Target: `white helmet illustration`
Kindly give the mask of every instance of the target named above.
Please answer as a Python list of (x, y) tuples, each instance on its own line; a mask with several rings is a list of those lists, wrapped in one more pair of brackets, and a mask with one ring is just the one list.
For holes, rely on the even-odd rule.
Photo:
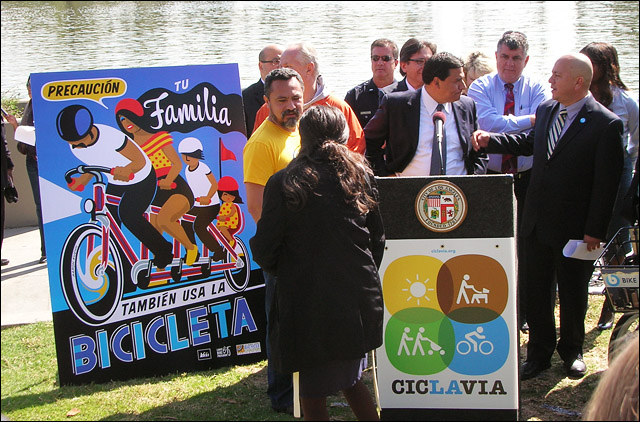
[(203, 152), (203, 147), (201, 143), (197, 138), (193, 137), (187, 137), (181, 141), (178, 148), (178, 152), (181, 154), (187, 154), (192, 153), (199, 150)]

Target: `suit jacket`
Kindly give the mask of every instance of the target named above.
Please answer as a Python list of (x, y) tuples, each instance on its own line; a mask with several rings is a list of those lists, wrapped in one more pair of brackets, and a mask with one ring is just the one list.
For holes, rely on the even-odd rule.
[(520, 235), (527, 236), (536, 228), (538, 237), (556, 247), (563, 247), (569, 239), (583, 239), (585, 234), (600, 239), (605, 239), (617, 192), (623, 164), (622, 134), (624, 125), (617, 116), (598, 103), (593, 97), (589, 96), (572, 123), (558, 142), (550, 158), (547, 158), (547, 143), (552, 119), (561, 105), (553, 99), (541, 103), (536, 112), (536, 123), (530, 134), (492, 134), (487, 152), (506, 152), (516, 155), (534, 155), (533, 166), (526, 199)]
[[(270, 348), (270, 361), (280, 373), (289, 373), (338, 360), (357, 359), (382, 344), (383, 302), (378, 269), (383, 257), (385, 244), (384, 228), (378, 206), (363, 215), (345, 203), (344, 196), (326, 162), (313, 166), (318, 173), (318, 182), (303, 208), (295, 212), (287, 206), (282, 184), (287, 169), (275, 173), (266, 184), (262, 217), (258, 222), (256, 232), (250, 243), (254, 258), (264, 270), (278, 277), (270, 310), (268, 335)], [(370, 178), (370, 194), (377, 198), (376, 179)]]
[[(418, 147), (422, 89), (414, 91), (395, 92), (384, 96), (377, 112), (364, 129), (367, 147), (366, 154), (377, 176), (385, 176), (403, 171), (412, 160)], [(462, 96), (459, 100), (451, 103), (457, 130), (463, 152), (463, 157), (468, 174), (486, 174), (488, 159), (484, 152), (475, 152), (471, 144), (471, 136), (477, 128), (477, 121), (474, 101), (468, 97)]]
[(380, 89), (381, 93), (381, 95), (390, 93), (395, 92), (407, 91), (409, 90), (406, 79), (406, 75), (402, 80), (394, 82), (395, 83), (390, 84), (390, 85)]
[(261, 79), (249, 86), (242, 91), (246, 126), (246, 131), (247, 139), (251, 136), (254, 126), (256, 113), (264, 103), (264, 84)]

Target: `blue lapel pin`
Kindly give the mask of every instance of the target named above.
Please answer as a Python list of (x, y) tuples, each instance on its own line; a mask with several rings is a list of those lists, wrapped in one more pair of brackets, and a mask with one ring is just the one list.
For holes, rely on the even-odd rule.
[(583, 117), (578, 121), (581, 123), (585, 123), (586, 121), (587, 120)]

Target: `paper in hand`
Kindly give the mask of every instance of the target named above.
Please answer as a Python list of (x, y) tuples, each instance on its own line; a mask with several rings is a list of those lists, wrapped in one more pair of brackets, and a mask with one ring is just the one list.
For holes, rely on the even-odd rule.
[(603, 251), (604, 244), (602, 243), (595, 249), (591, 251), (587, 251), (587, 244), (582, 240), (569, 240), (565, 246), (563, 250), (563, 255), (566, 257), (578, 259), (583, 260), (594, 261), (599, 258)]

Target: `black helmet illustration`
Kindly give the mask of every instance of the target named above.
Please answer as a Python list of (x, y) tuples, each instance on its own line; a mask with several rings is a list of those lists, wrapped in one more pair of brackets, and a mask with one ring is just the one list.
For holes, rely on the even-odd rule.
[(72, 105), (61, 110), (57, 117), (56, 124), (57, 130), (61, 138), (68, 142), (75, 142), (87, 136), (93, 126), (93, 117), (91, 113), (86, 107), (79, 105)]

